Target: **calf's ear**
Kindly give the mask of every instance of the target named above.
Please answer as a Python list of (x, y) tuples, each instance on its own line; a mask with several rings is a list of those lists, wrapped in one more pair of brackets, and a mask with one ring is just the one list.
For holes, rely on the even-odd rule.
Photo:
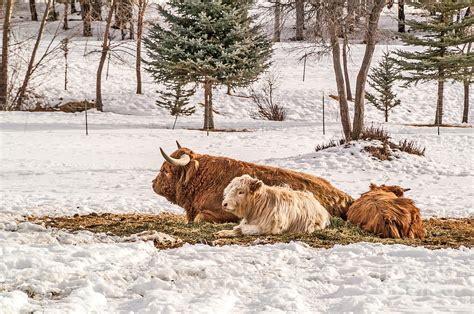
[(378, 187), (376, 184), (372, 183), (371, 182), (369, 187), (371, 191), (377, 189)]
[(261, 180), (255, 179), (251, 181), (250, 186), (250, 192), (252, 193), (256, 191), (262, 187), (263, 186), (263, 182)]

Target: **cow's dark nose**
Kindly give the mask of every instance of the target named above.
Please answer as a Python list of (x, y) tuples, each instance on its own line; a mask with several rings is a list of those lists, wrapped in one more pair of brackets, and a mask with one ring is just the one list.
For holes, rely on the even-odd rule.
[(224, 203), (223, 206), (223, 207), (227, 207), (228, 205), (228, 203)]

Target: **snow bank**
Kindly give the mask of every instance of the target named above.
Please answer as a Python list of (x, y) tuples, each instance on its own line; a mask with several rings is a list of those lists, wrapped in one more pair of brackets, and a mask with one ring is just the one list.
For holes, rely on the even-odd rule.
[(273, 313), (284, 312), (321, 312), (362, 311), (377, 312), (389, 309), (393, 311), (471, 311), (474, 279), (471, 273), (474, 258), (473, 251), (464, 249), (456, 250), (446, 249), (434, 251), (397, 245), (389, 246), (360, 243), (355, 245), (339, 246), (327, 250), (313, 249), (299, 243), (245, 247), (234, 246), (212, 247), (201, 245), (186, 245), (182, 248), (162, 251), (156, 250), (150, 242), (117, 243), (112, 239), (106, 243), (95, 241), (82, 232), (71, 236), (71, 244), (61, 244), (50, 230), (31, 230), (20, 233), (25, 244), (17, 243), (17, 233), (0, 233), (1, 273), (0, 308), (18, 310), (66, 311), (79, 312), (89, 311), (110, 312), (169, 312), (226, 313), (248, 311)]

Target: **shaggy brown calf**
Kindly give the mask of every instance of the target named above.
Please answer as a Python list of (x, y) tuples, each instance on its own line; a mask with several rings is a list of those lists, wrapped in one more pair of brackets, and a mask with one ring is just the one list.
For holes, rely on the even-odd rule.
[(311, 175), (284, 169), (245, 162), (223, 157), (197, 154), (189, 149), (178, 146), (178, 150), (169, 156), (161, 150), (163, 156), (165, 160), (158, 175), (153, 182), (153, 188), (156, 193), (165, 197), (171, 202), (184, 208), (189, 222), (238, 222), (240, 218), (222, 209), (223, 191), (233, 178), (248, 174), (263, 181), (267, 185), (272, 186), (286, 184), (292, 189), (311, 192), (321, 204), (332, 215), (346, 218), (346, 212), (353, 200), (350, 196), (332, 186), (329, 182), (324, 179)]
[(367, 231), (383, 237), (394, 238), (424, 238), (424, 231), (420, 214), (420, 210), (417, 208), (412, 200), (404, 197), (404, 192), (408, 190), (398, 186), (378, 186), (371, 183), (370, 191), (365, 193), (351, 205), (347, 213), (348, 221), (358, 225), (362, 228)]

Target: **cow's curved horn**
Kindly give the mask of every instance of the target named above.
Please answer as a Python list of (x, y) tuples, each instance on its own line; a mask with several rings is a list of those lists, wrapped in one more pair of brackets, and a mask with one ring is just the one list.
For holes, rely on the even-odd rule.
[(179, 149), (183, 148), (182, 147), (178, 141), (176, 139), (177, 148)]
[(166, 154), (160, 146), (160, 150), (162, 155), (165, 160), (176, 166), (185, 166), (189, 163), (191, 159), (189, 155), (185, 154), (182, 155), (179, 159), (171, 157)]
[(402, 190), (404, 190), (404, 192), (409, 191), (412, 189), (410, 188), (406, 188)]

